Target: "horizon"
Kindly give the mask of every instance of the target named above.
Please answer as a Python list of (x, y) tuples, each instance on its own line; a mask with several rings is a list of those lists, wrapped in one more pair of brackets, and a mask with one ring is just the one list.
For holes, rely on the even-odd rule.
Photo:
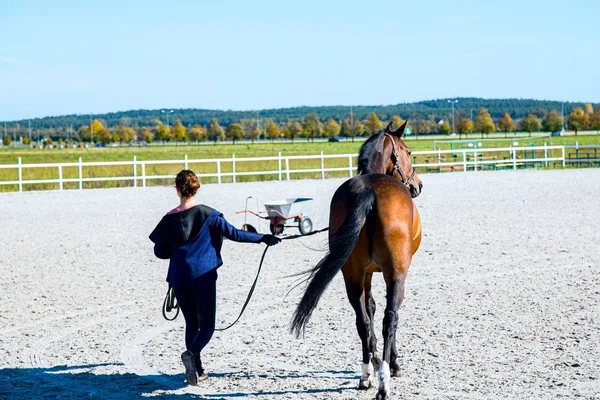
[[(27, 118), (12, 120), (0, 121), (3, 123), (19, 123), (19, 122), (40, 120), (48, 118), (61, 118), (73, 116), (77, 117), (86, 116), (98, 116), (123, 113), (134, 111), (155, 111), (159, 112), (163, 110), (195, 110), (225, 112), (260, 112), (276, 110), (304, 108), (346, 107), (350, 109), (352, 107), (381, 107), (394, 106), (402, 104), (414, 104), (423, 102), (434, 101), (472, 99), (487, 101), (501, 100), (534, 101), (562, 103), (566, 105), (571, 104), (582, 104), (589, 103), (595, 106), (599, 106), (600, 102), (578, 101), (565, 101), (545, 99), (521, 98), (486, 98), (470, 97), (465, 97), (444, 98), (430, 99), (426, 99), (413, 102), (407, 102), (391, 104), (361, 104), (345, 105), (341, 104), (325, 105), (305, 105), (286, 107), (258, 109), (212, 109), (188, 107), (182, 108), (173, 108), (169, 107), (152, 109), (141, 109), (143, 108), (93, 113), (83, 113), (77, 114), (73, 113), (60, 115), (48, 115), (40, 117)], [(458, 105), (455, 107), (457, 111), (461, 109)]]
[(390, 0), (363, 5), (337, 1), (325, 3), (310, 0), (299, 5), (264, 1), (256, 5), (235, 0), (217, 4), (203, 4), (181, 1), (167, 5), (154, 1), (119, 2), (108, 0), (99, 5), (62, 0), (50, 4), (37, 0), (0, 5), (0, 37), (11, 38), (0, 45), (0, 117), (7, 122), (70, 115), (97, 115), (137, 110), (186, 109), (251, 111), (307, 107), (394, 105), (441, 99), (471, 98), (492, 99), (527, 99), (543, 101), (600, 103), (600, 71), (592, 66), (600, 63), (600, 54), (593, 51), (600, 35), (593, 29), (600, 5), (590, 0), (576, 0), (566, 5), (556, 0), (527, 2), (508, 0), (498, 4), (465, 0), (452, 3), (437, 0), (424, 4), (398, 4)]

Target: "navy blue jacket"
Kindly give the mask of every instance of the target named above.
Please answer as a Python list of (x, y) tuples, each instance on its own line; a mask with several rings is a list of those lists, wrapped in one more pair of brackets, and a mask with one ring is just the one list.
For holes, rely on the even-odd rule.
[(258, 243), (263, 238), (262, 234), (248, 232), (237, 229), (226, 221), (221, 213), (205, 205), (198, 205), (181, 212), (165, 215), (149, 237), (155, 245), (154, 252), (157, 257), (164, 259), (170, 259), (167, 281), (174, 287), (193, 288), (202, 285), (207, 280), (214, 281), (216, 277), (216, 269), (222, 265), (221, 250), (223, 237), (239, 242), (247, 242)]

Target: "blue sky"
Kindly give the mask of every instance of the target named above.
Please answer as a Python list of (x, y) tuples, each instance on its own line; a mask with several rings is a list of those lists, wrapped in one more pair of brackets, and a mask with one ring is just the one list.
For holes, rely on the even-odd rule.
[(59, 1), (0, 0), (0, 121), (56, 115), (98, 113), (135, 109), (198, 108), (249, 110), (307, 105), (393, 104), (443, 97), (527, 98), (600, 102), (599, 2), (594, 0), (448, 1), (306, 1), (296, 2), (270, 1)]

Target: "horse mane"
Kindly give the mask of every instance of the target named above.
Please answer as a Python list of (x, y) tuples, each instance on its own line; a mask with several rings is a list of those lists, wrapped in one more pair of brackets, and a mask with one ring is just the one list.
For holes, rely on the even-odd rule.
[(368, 138), (362, 145), (359, 151), (357, 166), (357, 171), (359, 175), (375, 173), (382, 173), (385, 166), (384, 166), (382, 157), (384, 137), (383, 132), (381, 132)]

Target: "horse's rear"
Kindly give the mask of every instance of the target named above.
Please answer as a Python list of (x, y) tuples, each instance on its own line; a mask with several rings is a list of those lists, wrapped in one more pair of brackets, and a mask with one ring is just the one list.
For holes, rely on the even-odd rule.
[[(391, 375), (399, 376), (399, 367), (395, 336), (398, 323), (398, 310), (404, 297), (404, 285), (411, 261), (421, 242), (421, 222), (412, 198), (419, 195), (422, 184), (410, 162), (410, 152), (401, 139), (406, 123), (398, 131), (391, 131), (391, 125), (383, 132), (368, 139), (363, 145), (359, 154), (359, 175), (348, 180), (338, 188), (331, 201), (329, 236), (329, 252), (310, 272), (309, 284), (294, 314), (291, 328), (298, 336), (302, 333), (323, 292), (339, 271), (343, 271), (347, 294), (356, 315), (356, 326), (362, 342), (362, 374), (359, 387), (365, 389), (373, 386), (375, 369), (379, 370), (379, 380), (378, 399), (389, 399), (391, 394), (389, 386)], [(386, 305), (383, 323), (384, 348), (381, 362), (376, 355), (376, 337), (373, 322), (375, 306), (371, 288), (373, 272), (382, 272), (386, 285)]]
[[(359, 387), (364, 389), (372, 387), (375, 369), (379, 369), (379, 393), (383, 399), (390, 394), (389, 383), (391, 376), (399, 376), (399, 368), (395, 334), (398, 321), (398, 310), (404, 297), (404, 284), (411, 261), (421, 242), (421, 224), (418, 212), (406, 187), (394, 178), (380, 174), (370, 174), (356, 177), (345, 182), (335, 193), (331, 203), (330, 224), (330, 243), (334, 242), (338, 232), (357, 205), (357, 201), (371, 203), (370, 209), (363, 215), (356, 215), (356, 223), (362, 226), (356, 243), (342, 270), (344, 277), (348, 298), (355, 311), (357, 329), (362, 342), (363, 359), (362, 374)], [(384, 345), (382, 363), (376, 355), (376, 336), (373, 321), (375, 310), (375, 304), (371, 289), (371, 281), (373, 272), (382, 272), (386, 285), (386, 305), (383, 324)]]

